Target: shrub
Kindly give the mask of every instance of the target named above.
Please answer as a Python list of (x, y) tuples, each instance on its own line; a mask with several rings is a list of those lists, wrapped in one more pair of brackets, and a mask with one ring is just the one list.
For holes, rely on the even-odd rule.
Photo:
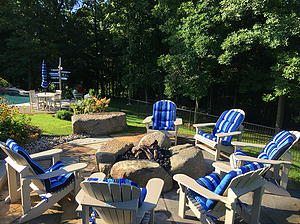
[(69, 120), (70, 122), (72, 115), (73, 117), (73, 113), (69, 111), (65, 110), (60, 110), (62, 111), (58, 111), (55, 116), (56, 116), (56, 118), (64, 120)]
[(0, 86), (3, 87), (8, 87), (9, 85), (9, 83), (5, 80), (2, 78), (0, 78)]
[(86, 99), (82, 99), (77, 101), (69, 106), (73, 109), (73, 113), (75, 114), (92, 113), (97, 113), (104, 112), (106, 107), (108, 107), (109, 102), (110, 104), (110, 99), (106, 99), (106, 97), (100, 100), (99, 99), (95, 97), (93, 97)]
[(31, 122), (30, 117), (24, 115), (19, 113), (19, 108), (16, 108), (12, 106), (7, 105), (7, 103), (11, 103), (10, 101), (6, 101), (6, 98), (0, 97), (0, 141), (6, 142), (5, 141), (9, 138), (10, 138), (14, 140), (18, 143), (20, 144), (24, 142), (27, 138), (33, 138), (38, 135), (38, 133), (34, 134), (31, 131), (30, 120)]

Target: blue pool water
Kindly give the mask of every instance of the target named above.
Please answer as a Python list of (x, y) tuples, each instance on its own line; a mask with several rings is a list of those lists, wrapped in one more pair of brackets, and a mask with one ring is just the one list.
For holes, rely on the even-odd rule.
[(15, 104), (28, 103), (30, 102), (30, 98), (29, 95), (20, 95), (19, 92), (15, 91), (7, 91), (5, 92), (1, 92), (0, 95), (1, 97), (5, 97), (6, 99), (6, 101), (10, 101), (13, 103), (6, 103), (9, 104)]

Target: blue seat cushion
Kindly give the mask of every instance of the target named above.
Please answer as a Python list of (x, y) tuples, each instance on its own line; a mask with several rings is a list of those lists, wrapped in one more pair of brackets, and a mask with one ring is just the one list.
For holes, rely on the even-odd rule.
[[(240, 150), (237, 149), (235, 153), (235, 155), (243, 156), (247, 156), (245, 153)], [(244, 165), (247, 165), (252, 163), (248, 161), (244, 161)], [(238, 163), (238, 160), (237, 160), (234, 162)]]
[[(202, 177), (196, 180), (197, 183), (202, 186), (206, 188), (211, 191), (214, 191), (219, 184), (220, 184), (221, 180), (220, 176), (217, 172), (213, 171), (212, 173), (204, 177)], [(206, 207), (206, 203), (207, 199), (204, 197), (198, 194), (192, 190), (188, 189), (196, 200), (200, 203), (203, 208), (207, 211), (209, 209)]]
[[(224, 176), (224, 177), (216, 187), (214, 190), (210, 190), (212, 191), (216, 194), (220, 195), (224, 195), (223, 194), (229, 185), (232, 179), (237, 176), (245, 173), (250, 171), (254, 171), (258, 169), (263, 167), (264, 166), (260, 163), (255, 163), (257, 162), (253, 163), (252, 163), (239, 168), (231, 171)], [(207, 211), (211, 209), (216, 205), (218, 201), (207, 199), (200, 195), (196, 195), (199, 197), (196, 197), (194, 196), (196, 200), (200, 203), (203, 208)], [(205, 188), (209, 189), (208, 187)]]
[[(71, 172), (69, 173), (68, 173), (53, 177), (49, 179), (44, 179), (44, 184), (46, 191), (52, 193), (64, 188), (70, 184), (74, 179), (74, 174), (75, 173)], [(66, 166), (60, 161), (56, 162), (56, 163), (46, 170), (45, 169), (45, 173), (47, 173), (62, 169)]]
[(286, 131), (282, 131), (278, 133), (277, 133), (268, 144), (264, 147), (263, 151), (259, 154), (257, 158), (262, 159), (274, 160), (278, 160), (294, 142), (294, 138), (292, 134), (290, 132)]
[(45, 172), (44, 170), (38, 163), (31, 159), (31, 158), (27, 152), (13, 140), (11, 139), (7, 139), (6, 144), (10, 149), (16, 153), (17, 153), (24, 157), (29, 164), (33, 170), (37, 175), (39, 174), (43, 174)]
[(156, 102), (153, 106), (153, 109), (152, 126), (148, 127), (151, 129), (158, 130), (175, 130), (174, 121), (175, 123), (176, 117), (176, 106), (172, 101), (166, 100), (162, 100), (164, 101), (160, 101)]
[(137, 184), (134, 182), (130, 180), (121, 178), (119, 179), (108, 179), (92, 178), (88, 178), (83, 181), (96, 182), (103, 182), (112, 183), (116, 183), (120, 184), (120, 188), (122, 188), (122, 184), (126, 184), (128, 185), (138, 187), (136, 188), (140, 189), (139, 203), (139, 207), (141, 207), (144, 201), (147, 194), (147, 190), (146, 188), (142, 188)]
[[(31, 158), (27, 152), (13, 140), (9, 138), (6, 142), (6, 144), (10, 149), (24, 157), (33, 170), (37, 175), (50, 172), (61, 169), (65, 167), (63, 163), (60, 161), (57, 162), (49, 168), (50, 169), (45, 170), (37, 163), (33, 160)], [(50, 178), (51, 179), (43, 179), (42, 181), (44, 185), (46, 191), (50, 193), (55, 192), (69, 185), (74, 179), (74, 173), (72, 172), (70, 173), (64, 174)]]
[[(237, 131), (240, 125), (244, 119), (244, 115), (237, 111), (232, 110), (228, 110), (223, 112), (216, 123), (216, 124), (211, 134), (208, 134), (204, 132), (198, 131), (200, 135), (213, 141), (217, 141), (217, 139), (216, 134), (221, 133), (228, 133), (232, 132)], [(231, 141), (233, 137), (234, 136), (228, 136), (223, 138), (221, 144), (227, 146), (231, 145)]]

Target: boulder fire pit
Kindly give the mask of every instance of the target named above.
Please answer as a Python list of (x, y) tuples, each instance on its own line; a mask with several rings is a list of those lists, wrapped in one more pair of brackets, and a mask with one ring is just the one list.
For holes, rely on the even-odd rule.
[(167, 192), (171, 190), (173, 186), (172, 176), (178, 173), (183, 173), (190, 176), (195, 179), (206, 175), (206, 169), (202, 151), (191, 144), (179, 145), (171, 147), (166, 147), (163, 145), (169, 145), (169, 141), (168, 136), (160, 132), (155, 132), (145, 136), (140, 142), (139, 145), (135, 146), (131, 143), (114, 140), (101, 145), (96, 154), (96, 156), (99, 172), (103, 172), (110, 175), (113, 178), (124, 178), (129, 179), (144, 187), (149, 179), (155, 177), (162, 178), (165, 182), (163, 192)]

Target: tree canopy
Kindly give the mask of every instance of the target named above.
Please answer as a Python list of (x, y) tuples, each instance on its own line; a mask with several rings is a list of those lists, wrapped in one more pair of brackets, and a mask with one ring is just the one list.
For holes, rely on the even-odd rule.
[[(110, 95), (131, 97), (148, 101), (166, 98), (172, 99), (179, 107), (184, 106), (218, 115), (224, 110), (236, 107), (246, 110), (246, 120), (266, 125), (282, 127), (287, 126), (293, 128), (299, 121), (300, 98), (298, 89), (300, 78), (299, 35), (300, 29), (299, 2), (295, 0), (289, 1), (279, 0), (275, 1), (243, 0), (172, 0), (114, 0), (110, 1), (100, 0), (64, 0), (53, 1), (5, 0), (0, 2), (0, 76), (7, 80), (15, 86), (28, 90), (41, 88), (41, 64), (44, 59), (48, 69), (58, 67), (58, 58), (62, 56), (62, 64), (65, 70), (71, 71), (70, 77), (64, 84), (64, 91), (68, 91), (82, 85), (86, 91), (91, 87), (103, 96)], [(53, 83), (50, 88), (58, 88)]]

